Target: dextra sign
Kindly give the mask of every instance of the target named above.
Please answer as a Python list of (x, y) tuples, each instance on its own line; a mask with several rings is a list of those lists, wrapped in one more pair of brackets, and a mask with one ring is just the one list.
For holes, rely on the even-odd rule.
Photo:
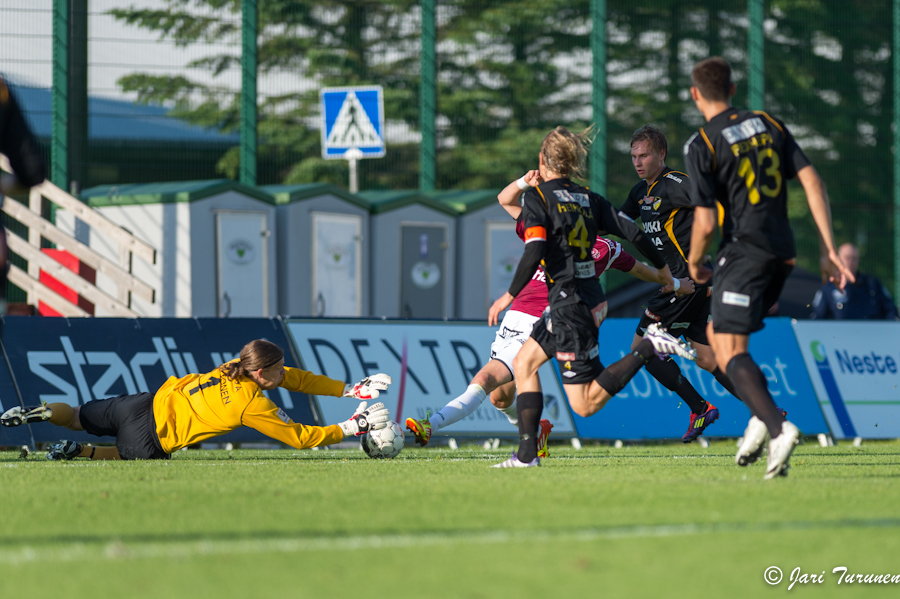
[(849, 321), (828, 323), (814, 322), (796, 322), (794, 328), (823, 411), (835, 436), (842, 438), (861, 436), (867, 438), (894, 438), (900, 436), (900, 323), (889, 322)]

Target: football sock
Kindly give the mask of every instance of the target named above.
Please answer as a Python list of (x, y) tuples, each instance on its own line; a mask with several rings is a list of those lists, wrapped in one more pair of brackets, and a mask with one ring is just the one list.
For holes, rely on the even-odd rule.
[(665, 360), (650, 360), (646, 366), (647, 371), (665, 387), (679, 396), (689, 407), (694, 414), (703, 414), (707, 409), (707, 403), (688, 380), (684, 377), (680, 368), (670, 356)]
[(772, 438), (780, 434), (782, 424), (785, 420), (781, 412), (776, 406), (768, 390), (765, 377), (759, 367), (752, 359), (749, 353), (742, 353), (733, 357), (727, 366), (727, 373), (738, 389), (741, 397), (752, 413), (763, 421), (766, 425)]
[(497, 410), (498, 410), (504, 414), (512, 425), (517, 426), (518, 422), (517, 403), (515, 399), (514, 399), (512, 404), (506, 408), (500, 408), (495, 406)]
[(442, 428), (453, 424), (463, 419), (475, 411), (484, 400), (486, 396), (484, 389), (480, 385), (474, 384), (470, 384), (464, 393), (450, 401), (447, 405), (438, 412), (430, 417), (430, 421), (433, 433)]
[(537, 455), (537, 445), (539, 425), (543, 406), (543, 392), (526, 392), (518, 394), (517, 400), (519, 436), (520, 440), (517, 456), (521, 462), (528, 463), (535, 459)]
[(717, 367), (712, 373), (716, 380), (730, 393), (736, 398), (741, 401), (743, 401), (738, 393), (733, 381), (723, 372)]
[(640, 368), (649, 362), (655, 355), (652, 343), (648, 340), (642, 340), (632, 352), (603, 370), (595, 381), (611, 395), (615, 395), (630, 381)]
[(58, 426), (67, 427), (73, 422), (74, 416), (74, 409), (69, 404), (63, 403), (52, 403), (47, 406), (52, 410), (52, 414), (48, 422), (49, 422)]

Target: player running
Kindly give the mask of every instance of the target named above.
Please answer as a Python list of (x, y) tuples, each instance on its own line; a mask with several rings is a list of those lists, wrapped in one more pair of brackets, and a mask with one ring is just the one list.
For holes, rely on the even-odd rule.
[(255, 340), (244, 346), (238, 358), (224, 364), (207, 374), (190, 374), (180, 378), (170, 377), (156, 393), (142, 393), (92, 401), (74, 408), (65, 403), (13, 408), (0, 415), (0, 425), (11, 426), (45, 421), (76, 431), (84, 431), (97, 436), (115, 436), (116, 447), (96, 447), (65, 439), (50, 446), (47, 456), (50, 460), (69, 460), (80, 457), (98, 460), (169, 459), (172, 452), (231, 431), (241, 426), (248, 426), (272, 438), (298, 449), (337, 443), (346, 437), (384, 428), (391, 422), (388, 411), (381, 402), (367, 408), (364, 400), (347, 421), (325, 427), (297, 424), (261, 392), (281, 387), (291, 391), (319, 395), (352, 397), (363, 400), (375, 399), (392, 382), (387, 374), (374, 374), (354, 386), (295, 368), (285, 367), (283, 350), (267, 340)]
[[(690, 196), (690, 184), (687, 175), (666, 166), (667, 141), (663, 132), (649, 123), (635, 131), (631, 141), (632, 162), (641, 181), (632, 188), (620, 210), (633, 219), (640, 218), (645, 232), (662, 254), (674, 277), (688, 277), (687, 257), (690, 250), (690, 239), (694, 208)], [(724, 388), (737, 397), (733, 382), (717, 366), (714, 354), (707, 339), (706, 329), (709, 318), (711, 285), (698, 285), (695, 294), (678, 298), (674, 292), (657, 292), (650, 300), (638, 325), (631, 348), (636, 349), (650, 323), (659, 323), (675, 336), (683, 335), (697, 353), (696, 365), (711, 373)], [(671, 357), (663, 361), (653, 360), (647, 364), (647, 371), (664, 386), (682, 398), (691, 410), (689, 427), (681, 439), (688, 444), (701, 435), (705, 429), (719, 418), (719, 410), (703, 398), (683, 375), (676, 362)]]
[(763, 111), (737, 110), (730, 105), (735, 91), (730, 65), (718, 56), (697, 62), (692, 71), (691, 98), (708, 123), (685, 143), (686, 166), (693, 186), (694, 222), (688, 263), (691, 277), (701, 285), (709, 281), (714, 272), (706, 265), (720, 208), (723, 212), (718, 221), (722, 229), (722, 241), (716, 260), (709, 337), (719, 366), (731, 378), (752, 414), (735, 460), (742, 467), (758, 459), (767, 435), (771, 435), (765, 479), (787, 475), (790, 456), (801, 435), (797, 427), (785, 419), (770, 395), (765, 376), (748, 352), (749, 335), (763, 327), (762, 318), (777, 300), (797, 258), (787, 210), (787, 180), (797, 176), (806, 194), (808, 204), (819, 233), (821, 274), (841, 288), (854, 277), (835, 251), (829, 203), (823, 182), (784, 124)]
[(606, 317), (607, 305), (590, 253), (598, 234), (609, 233), (628, 239), (657, 267), (671, 289), (675, 287), (669, 268), (646, 234), (628, 217), (620, 214), (601, 196), (571, 181), (571, 177), (582, 177), (590, 130), (575, 135), (564, 127), (557, 127), (544, 138), (539, 155), (540, 184), (524, 193), (523, 207), (526, 247), (509, 290), (509, 296), (516, 297), (522, 291), (539, 263), (545, 268), (549, 289), (549, 309), (535, 325), (530, 337), (514, 359), (513, 367), (518, 389), (517, 409), (520, 438), (519, 448), (511, 458), (494, 467), (531, 467), (541, 465), (537, 453), (537, 434), (544, 401), (537, 369), (552, 356), (557, 357), (570, 406), (578, 414), (586, 418), (603, 408), (606, 402), (626, 385), (641, 367), (657, 355), (674, 353), (693, 360), (696, 354), (683, 343), (671, 336), (657, 323), (650, 325), (643, 340), (633, 352), (605, 369), (599, 360), (598, 327)]
[[(517, 425), (513, 371), (513, 359), (528, 338), (535, 323), (548, 306), (547, 285), (544, 271), (539, 265), (520, 294), (515, 298), (506, 293), (489, 308), (488, 326), (495, 326), (502, 311), (509, 308), (501, 323), (491, 348), (491, 359), (473, 378), (465, 392), (452, 400), (437, 413), (423, 419), (408, 418), (405, 423), (419, 445), (426, 446), (434, 433), (459, 421), (474, 412), (487, 396), (495, 407), (506, 415), (512, 425)], [(638, 262), (626, 252), (618, 242), (598, 237), (591, 252), (597, 277), (611, 268), (629, 273), (640, 279), (665, 285), (667, 281), (658, 270)], [(517, 222), (515, 231), (524, 241), (524, 224), (521, 218), (522, 210), (519, 201), (523, 191), (540, 183), (539, 171), (533, 170), (504, 188), (497, 197), (501, 205)], [(547, 420), (541, 420), (538, 441), (538, 457), (548, 457), (546, 443), (552, 424)], [(678, 293), (691, 293), (694, 285), (685, 277)]]

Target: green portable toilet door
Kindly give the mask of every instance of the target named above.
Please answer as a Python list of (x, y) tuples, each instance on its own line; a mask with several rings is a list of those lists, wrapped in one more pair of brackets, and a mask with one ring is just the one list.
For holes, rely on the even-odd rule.
[(423, 224), (401, 224), (401, 291), (400, 316), (407, 318), (444, 318), (447, 277), (446, 254), (448, 247), (447, 239), (448, 233), (446, 225)]
[(217, 258), (217, 312), (219, 317), (268, 317), (268, 238), (270, 234), (267, 225), (267, 214), (263, 212), (216, 210)]

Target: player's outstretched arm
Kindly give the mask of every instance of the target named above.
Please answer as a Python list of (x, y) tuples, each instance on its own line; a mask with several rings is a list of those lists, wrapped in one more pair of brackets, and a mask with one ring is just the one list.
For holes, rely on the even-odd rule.
[(522, 193), (530, 187), (534, 187), (540, 184), (542, 180), (538, 170), (529, 170), (524, 176), (508, 184), (498, 195), (498, 201), (503, 208), (516, 220), (522, 212), (522, 208), (519, 203), (519, 199)]
[[(641, 280), (657, 283), (664, 286), (668, 285), (668, 282), (659, 269), (649, 266), (636, 260), (634, 267), (628, 273)], [(683, 277), (685, 278), (675, 279), (677, 283), (675, 291), (677, 296), (692, 294), (695, 290), (693, 282), (689, 277)]]
[(834, 243), (830, 204), (824, 184), (816, 170), (812, 165), (808, 165), (798, 171), (797, 176), (806, 194), (809, 207), (819, 233), (820, 251), (820, 269), (823, 283), (830, 280), (840, 289), (843, 289), (847, 282), (856, 282), (853, 274), (842, 261), (836, 251)]
[(717, 213), (715, 209), (697, 205), (694, 209), (694, 219), (692, 227), (690, 252), (688, 258), (688, 265), (691, 277), (695, 281), (701, 284), (708, 282), (712, 276), (712, 270), (704, 265), (709, 261), (708, 252), (712, 243), (717, 221)]
[(387, 390), (392, 381), (389, 375), (383, 373), (379, 373), (364, 378), (359, 382), (354, 385), (347, 384), (344, 389), (343, 396), (348, 397), (353, 397), (358, 399), (367, 400), (376, 399), (379, 395), (381, 390)]
[(499, 322), (499, 314), (509, 307), (515, 298), (508, 292), (506, 292), (493, 303), (489, 310), (488, 321), (488, 326), (496, 326)]

